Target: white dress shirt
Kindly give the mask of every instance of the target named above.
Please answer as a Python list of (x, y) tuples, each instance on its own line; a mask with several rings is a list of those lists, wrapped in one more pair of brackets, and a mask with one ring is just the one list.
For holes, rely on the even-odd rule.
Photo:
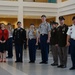
[(70, 27), (69, 28), (67, 32), (67, 36), (68, 35), (73, 39), (75, 39), (75, 25), (74, 24)]

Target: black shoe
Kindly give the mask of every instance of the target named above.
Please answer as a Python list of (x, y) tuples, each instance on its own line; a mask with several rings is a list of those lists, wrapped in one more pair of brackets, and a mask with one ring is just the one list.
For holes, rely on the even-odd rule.
[(31, 61), (28, 62), (31, 63)]
[(15, 61), (15, 63), (18, 63), (20, 61)]
[(44, 62), (44, 64), (48, 64), (48, 62)]
[(58, 66), (58, 64), (52, 63), (51, 66)]
[(72, 67), (68, 70), (75, 70), (75, 67)]
[(5, 57), (8, 58), (13, 58), (11, 57)]
[(35, 61), (29, 61), (29, 63), (35, 63)]
[(66, 65), (64, 65), (60, 68), (66, 68)]
[(23, 61), (18, 61), (21, 63), (23, 63)]
[(45, 62), (41, 62), (38, 64), (43, 64)]
[(40, 62), (40, 64), (48, 64), (48, 62)]
[(59, 65), (56, 67), (61, 68), (63, 67), (63, 65)]

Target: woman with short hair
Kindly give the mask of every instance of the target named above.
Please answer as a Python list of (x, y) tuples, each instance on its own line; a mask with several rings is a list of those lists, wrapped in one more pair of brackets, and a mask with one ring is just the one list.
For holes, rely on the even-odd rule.
[(35, 63), (36, 57), (36, 45), (38, 45), (38, 41), (37, 34), (34, 24), (30, 24), (30, 28), (28, 32), (28, 42), (29, 54), (29, 61), (30, 59), (29, 63)]
[(5, 29), (5, 24), (3, 23), (1, 24), (0, 35), (0, 62), (6, 62), (6, 50), (7, 48), (6, 49), (7, 45), (8, 35), (8, 31), (9, 30)]

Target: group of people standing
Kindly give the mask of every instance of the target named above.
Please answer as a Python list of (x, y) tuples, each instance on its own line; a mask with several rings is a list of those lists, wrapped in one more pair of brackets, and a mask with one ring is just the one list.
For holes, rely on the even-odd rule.
[[(13, 54), (12, 49), (13, 51), (13, 41), (14, 43), (15, 49), (16, 61), (14, 62), (18, 63), (16, 62), (21, 62), (22, 64), (23, 60), (23, 45), (26, 40), (26, 38), (27, 38), (27, 42), (29, 50), (29, 61), (30, 59), (29, 63), (35, 63), (36, 57), (36, 51), (38, 44), (39, 43), (40, 43), (41, 55), (41, 60), (40, 64), (48, 64), (49, 44), (51, 45), (51, 49), (53, 57), (53, 63), (50, 65), (55, 66), (57, 66), (59, 68), (66, 68), (67, 66), (67, 62), (68, 48), (70, 45), (70, 50), (72, 62), (73, 66), (69, 69), (72, 70), (74, 70), (75, 68), (75, 53), (74, 49), (75, 45), (75, 34), (74, 36), (75, 29), (74, 31), (75, 25), (75, 16), (72, 18), (73, 24), (72, 26), (68, 28), (68, 27), (65, 23), (64, 25), (65, 18), (62, 16), (59, 17), (59, 23), (61, 24), (57, 25), (59, 24), (53, 21), (51, 24), (52, 27), (50, 27), (50, 25), (46, 20), (46, 16), (44, 15), (41, 16), (42, 23), (39, 25), (38, 30), (36, 29), (34, 24), (30, 24), (30, 27), (27, 33), (27, 37), (26, 36), (26, 30), (21, 27), (21, 23), (19, 20), (17, 23), (17, 28), (13, 30), (10, 23), (9, 22), (7, 26), (8, 26), (6, 29), (4, 23), (1, 24), (0, 35), (0, 62), (6, 62), (6, 54), (6, 50), (8, 50), (8, 56), (7, 58), (12, 58)], [(60, 63), (59, 65), (58, 59), (59, 57)]]

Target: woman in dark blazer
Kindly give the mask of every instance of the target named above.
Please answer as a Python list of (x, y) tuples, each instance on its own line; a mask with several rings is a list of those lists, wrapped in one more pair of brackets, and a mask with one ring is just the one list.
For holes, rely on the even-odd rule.
[(3, 23), (1, 24), (0, 35), (0, 62), (6, 62), (6, 51), (7, 43), (6, 43), (8, 39), (8, 31), (9, 30), (5, 29), (5, 24)]

